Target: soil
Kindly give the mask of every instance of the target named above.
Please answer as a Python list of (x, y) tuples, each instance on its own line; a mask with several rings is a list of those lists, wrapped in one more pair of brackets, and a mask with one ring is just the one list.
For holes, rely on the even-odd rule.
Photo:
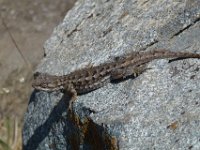
[[(15, 0), (17, 1), (9, 0), (0, 0), (0, 12), (1, 16), (0, 21), (0, 34), (1, 32), (0, 41), (0, 104), (0, 132), (2, 125), (1, 123), (3, 119), (8, 118), (17, 118), (20, 125), (23, 125), (23, 116), (27, 106), (30, 95), (32, 90), (31, 85), (33, 72), (35, 68), (42, 58), (44, 54), (43, 47), (44, 42), (49, 38), (53, 30), (62, 20), (67, 12), (74, 4), (76, 0), (58, 0), (54, 1), (44, 0)], [(9, 34), (10, 31), (21, 52), (18, 51), (16, 47)], [(2, 24), (4, 22), (6, 26)], [(5, 29), (7, 25), (8, 29)]]

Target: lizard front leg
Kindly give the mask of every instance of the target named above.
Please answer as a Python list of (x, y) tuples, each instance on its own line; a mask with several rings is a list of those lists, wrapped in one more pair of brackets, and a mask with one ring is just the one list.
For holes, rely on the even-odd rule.
[(75, 89), (73, 84), (71, 83), (67, 83), (69, 84), (65, 84), (64, 87), (64, 94), (68, 94), (66, 95), (70, 96), (69, 106), (69, 110), (72, 110), (73, 106), (73, 102), (77, 99), (77, 91)]

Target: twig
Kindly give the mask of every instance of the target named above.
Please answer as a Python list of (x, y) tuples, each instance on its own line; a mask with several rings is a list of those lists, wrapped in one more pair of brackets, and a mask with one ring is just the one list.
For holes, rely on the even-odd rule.
[(18, 46), (16, 42), (9, 29), (2, 16), (0, 15), (2, 22), (2, 23), (9, 35), (17, 50), (20, 55), (27, 66), (32, 72), (32, 67), (28, 60), (26, 58), (23, 54), (19, 47)]

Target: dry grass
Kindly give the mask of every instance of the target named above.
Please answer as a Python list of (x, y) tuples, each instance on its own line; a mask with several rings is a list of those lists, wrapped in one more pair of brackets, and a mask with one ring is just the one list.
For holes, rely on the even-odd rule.
[(1, 101), (0, 110), (0, 150), (18, 150), (22, 149), (22, 136), (21, 134), (23, 122), (23, 115), (26, 109), (29, 97), (31, 91), (32, 73), (25, 68), (22, 69), (13, 71), (8, 77), (8, 78), (5, 83), (1, 89), (0, 97)]
[(0, 121), (0, 131), (3, 136), (0, 137), (0, 149), (5, 150), (21, 150), (22, 148), (22, 140), (21, 129), (19, 125), (18, 120), (15, 118), (4, 118), (4, 119)]
[[(0, 150), (17, 150), (22, 149), (22, 138), (21, 134), (23, 123), (23, 117), (27, 107), (29, 98), (31, 92), (32, 72), (27, 66), (23, 68), (22, 66), (25, 65), (23, 59), (29, 60), (32, 65), (38, 64), (43, 54), (42, 46), (45, 40), (49, 37), (51, 33), (53, 28), (62, 20), (65, 14), (74, 4), (75, 0), (66, 0), (50, 1), (46, 0), (42, 1), (38, 0), (33, 1), (21, 0), (16, 1), (10, 0), (0, 0), (0, 12), (2, 17), (0, 20), (0, 28), (1, 34), (0, 47), (1, 51), (0, 56), (0, 68), (1, 72), (0, 89)], [(22, 51), (15, 49), (19, 46)], [(3, 17), (5, 22), (1, 22)]]

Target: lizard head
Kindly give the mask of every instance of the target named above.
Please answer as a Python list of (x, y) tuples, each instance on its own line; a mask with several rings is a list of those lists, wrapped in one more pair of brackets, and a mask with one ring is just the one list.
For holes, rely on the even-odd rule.
[(47, 91), (52, 91), (59, 90), (63, 88), (62, 83), (56, 76), (50, 75), (49, 74), (36, 72), (34, 75), (34, 80), (32, 84), (32, 87), (38, 90)]

